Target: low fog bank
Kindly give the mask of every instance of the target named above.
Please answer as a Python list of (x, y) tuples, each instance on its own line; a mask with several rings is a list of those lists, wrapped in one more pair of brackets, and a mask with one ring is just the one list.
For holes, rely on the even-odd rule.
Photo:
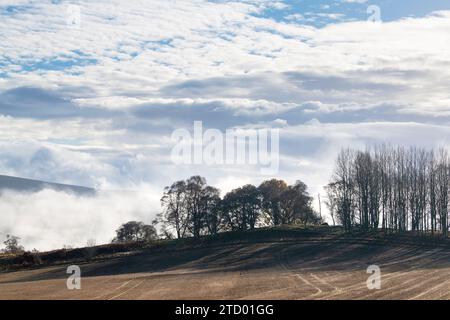
[[(115, 235), (115, 230), (122, 224), (131, 220), (138, 220), (149, 224), (156, 216), (160, 207), (159, 200), (162, 192), (146, 188), (136, 191), (98, 191), (95, 196), (81, 196), (70, 193), (48, 189), (33, 193), (4, 192), (0, 196), (0, 237), (2, 243), (7, 234), (11, 234), (21, 238), (20, 243), (28, 250), (36, 249), (41, 251), (61, 248), (65, 246), (78, 247), (85, 246), (88, 240), (95, 239), (97, 244), (109, 243)], [(0, 247), (3, 248), (3, 242)]]

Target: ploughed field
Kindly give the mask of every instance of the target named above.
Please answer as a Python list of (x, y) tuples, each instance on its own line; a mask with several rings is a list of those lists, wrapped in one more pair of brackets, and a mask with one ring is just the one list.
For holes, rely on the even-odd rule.
[[(448, 240), (433, 240), (411, 235), (387, 235), (379, 232), (370, 234), (358, 233), (346, 236), (340, 228), (321, 227), (310, 229), (285, 228), (258, 230), (247, 233), (229, 233), (196, 241), (192, 240), (171, 241), (114, 254), (92, 255), (88, 262), (78, 259), (48, 263), (32, 268), (10, 268), (0, 273), (0, 299), (91, 299), (104, 300), (127, 299), (450, 299), (450, 246)], [(67, 290), (66, 281), (69, 276), (66, 271), (68, 265), (80, 265), (81, 273), (81, 290)], [(381, 289), (368, 290), (366, 282), (370, 275), (366, 272), (369, 265), (379, 265), (381, 273)]]

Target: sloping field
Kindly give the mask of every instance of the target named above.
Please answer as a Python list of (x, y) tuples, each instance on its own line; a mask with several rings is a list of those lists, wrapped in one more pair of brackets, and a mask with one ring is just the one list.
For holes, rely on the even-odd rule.
[[(198, 243), (186, 242), (146, 249), (125, 255), (99, 258), (92, 262), (69, 262), (27, 270), (0, 273), (0, 299), (103, 299), (107, 300), (122, 299), (450, 299), (450, 252), (447, 241), (434, 242), (411, 236), (360, 235), (344, 235), (332, 228), (321, 230), (297, 230), (257, 231), (248, 235), (229, 235)], [(66, 267), (72, 264), (78, 264), (82, 270), (81, 290), (68, 290), (66, 286)], [(381, 270), (381, 290), (368, 290), (366, 283), (370, 275), (366, 272), (368, 265), (378, 265)]]

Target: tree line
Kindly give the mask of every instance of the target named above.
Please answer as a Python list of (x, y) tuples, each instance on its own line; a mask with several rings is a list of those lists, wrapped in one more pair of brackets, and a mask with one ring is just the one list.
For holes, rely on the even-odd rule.
[(161, 199), (162, 212), (158, 216), (158, 222), (162, 224), (161, 230), (164, 235), (169, 238), (173, 235), (177, 238), (194, 237), (199, 237), (203, 235), (213, 235), (223, 231), (250, 230), (259, 227), (289, 224), (317, 224), (322, 221), (312, 207), (312, 199), (307, 190), (307, 186), (299, 180), (293, 185), (288, 185), (282, 180), (267, 180), (257, 187), (250, 184), (234, 189), (221, 197), (219, 189), (208, 185), (205, 178), (198, 176), (193, 176), (188, 179), (177, 181), (164, 189), (164, 193)]
[(375, 229), (379, 228), (401, 232), (409, 230), (424, 233), (439, 234), (448, 237), (449, 221), (449, 198), (450, 164), (448, 152), (443, 149), (431, 150), (415, 147), (406, 148), (383, 145), (363, 151), (348, 149), (342, 149), (337, 158), (333, 175), (330, 182), (326, 187), (328, 199), (327, 204), (333, 220), (343, 225), (346, 230), (350, 230), (355, 226), (359, 226), (364, 229)]
[[(230, 191), (222, 198), (220, 194), (220, 190), (207, 184), (206, 179), (200, 176), (193, 176), (186, 180), (177, 181), (165, 188), (161, 199), (162, 211), (151, 224), (146, 224), (140, 221), (130, 221), (123, 224), (115, 231), (116, 235), (111, 243), (138, 242), (146, 243), (161, 238), (170, 239), (174, 238), (199, 237), (205, 235), (213, 235), (223, 231), (251, 230), (259, 227), (298, 224), (320, 224), (322, 220), (312, 207), (312, 198), (307, 191), (307, 187), (303, 182), (299, 181), (292, 185), (288, 185), (285, 181), (274, 179), (265, 181), (258, 187), (248, 184)], [(20, 238), (11, 235), (7, 235), (4, 252), (11, 253), (17, 253), (25, 251), (19, 243)], [(95, 247), (95, 240), (89, 240), (86, 247)], [(161, 226), (158, 235), (157, 225)]]
[[(329, 183), (325, 188), (327, 195), (326, 204), (329, 210), (333, 223), (342, 225), (347, 232), (356, 227), (366, 230), (379, 229), (401, 232), (410, 230), (417, 232), (448, 237), (450, 224), (449, 220), (450, 198), (450, 157), (446, 149), (432, 150), (415, 147), (406, 148), (381, 145), (364, 151), (347, 148), (341, 150), (337, 157), (333, 173)], [(207, 184), (206, 179), (200, 176), (193, 176), (185, 180), (177, 181), (165, 188), (161, 201), (162, 211), (150, 225), (137, 221), (131, 221), (121, 225), (112, 242), (146, 242), (161, 238), (182, 238), (216, 234), (223, 231), (251, 230), (260, 227), (299, 224), (303, 225), (323, 223), (322, 217), (312, 208), (312, 198), (309, 194), (305, 183), (299, 181), (289, 186), (285, 181), (276, 179), (267, 180), (256, 186), (249, 184), (232, 190), (221, 197), (220, 190)], [(7, 235), (4, 252), (20, 252), (24, 250), (20, 245), (18, 237)], [(156, 227), (157, 223), (161, 226), (159, 236)]]

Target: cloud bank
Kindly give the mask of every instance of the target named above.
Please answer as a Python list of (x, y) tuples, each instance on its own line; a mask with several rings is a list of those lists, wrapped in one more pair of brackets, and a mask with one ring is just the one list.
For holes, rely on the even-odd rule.
[[(269, 177), (260, 175), (260, 167), (242, 166), (176, 166), (171, 162), (172, 132), (180, 128), (192, 129), (193, 121), (203, 121), (204, 128), (280, 128), (280, 173), (276, 176), (292, 183), (299, 179), (308, 183), (312, 195), (322, 192), (331, 172), (336, 152), (342, 147), (357, 147), (386, 142), (394, 144), (449, 147), (450, 113), (450, 8), (445, 2), (423, 5), (411, 15), (412, 2), (381, 7), (383, 23), (368, 22), (366, 1), (319, 1), (316, 7), (310, 8), (287, 1), (183, 1), (37, 1), (17, 0), (0, 3), (0, 174), (93, 187), (103, 190), (119, 189), (139, 190), (142, 185), (152, 185), (151, 198), (159, 198), (165, 185), (198, 173), (225, 192), (244, 183), (258, 184)], [(7, 204), (8, 217), (26, 215), (24, 204), (12, 204), (17, 197), (0, 201)], [(50, 217), (57, 214), (52, 206), (52, 211), (39, 211), (44, 225), (50, 229)], [(111, 212), (111, 221), (118, 222), (133, 214), (120, 210)], [(30, 233), (34, 226), (23, 219), (19, 226)], [(86, 205), (103, 206), (101, 198), (86, 200)], [(125, 198), (118, 198), (117, 208), (125, 207)], [(2, 228), (11, 229), (11, 218), (7, 219)], [(73, 5), (79, 9), (79, 17), (73, 17)], [(118, 226), (107, 225), (110, 233)], [(72, 212), (68, 205), (62, 212)], [(137, 200), (130, 199), (132, 209)]]
[(0, 209), (2, 213), (0, 217), (0, 233), (3, 239), (8, 233), (21, 237), (20, 243), (28, 250), (49, 250), (65, 246), (80, 247), (85, 246), (88, 240), (93, 239), (99, 244), (108, 243), (114, 238), (116, 229), (122, 224), (132, 220), (143, 221), (150, 224), (158, 212), (159, 199), (152, 197), (152, 190), (142, 190), (138, 192), (101, 192), (95, 196), (89, 197), (82, 197), (67, 193), (50, 190), (45, 190), (35, 193), (17, 193), (7, 192), (3, 194), (0, 203)]

